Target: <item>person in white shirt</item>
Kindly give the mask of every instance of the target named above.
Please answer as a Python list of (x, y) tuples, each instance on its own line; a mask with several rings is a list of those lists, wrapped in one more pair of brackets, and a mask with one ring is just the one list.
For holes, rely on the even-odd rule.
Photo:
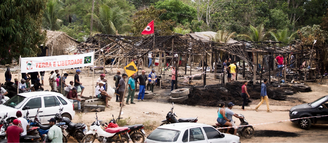
[(5, 98), (3, 97), (9, 93), (1, 86), (1, 82), (0, 84), (0, 104), (2, 104), (2, 99)]
[(152, 57), (152, 52), (149, 52), (148, 54), (149, 62), (148, 69), (152, 64), (152, 59), (153, 55)]
[(99, 78), (97, 79), (96, 86), (98, 86), (100, 82), (104, 82), (104, 87), (103, 85), (105, 91), (106, 89), (107, 91), (107, 86), (106, 88), (107, 83), (107, 79), (105, 78), (105, 74), (101, 74)]
[(23, 128), (23, 132), (21, 134), (21, 139), (20, 137), (21, 142), (24, 142), (24, 136), (28, 135), (27, 134), (27, 129), (29, 129), (29, 125), (26, 119), (22, 117), (22, 115), (21, 111), (17, 111), (16, 114), (17, 119), (20, 120), (22, 128)]
[(108, 106), (108, 102), (111, 98), (108, 94), (104, 89), (104, 87), (103, 87), (105, 83), (101, 81), (100, 83), (99, 81), (99, 85), (96, 87), (95, 91), (96, 97), (104, 100), (106, 105), (106, 107), (110, 107)]
[(73, 90), (71, 89), (75, 86), (73, 86), (74, 82), (73, 81), (69, 81), (71, 82), (66, 86), (64, 90), (65, 90), (65, 94), (66, 98), (67, 96), (70, 91), (71, 90)]
[(23, 79), (21, 79), (21, 83), (19, 83), (19, 88), (20, 92), (24, 92), (28, 91), (27, 86), (25, 82), (27, 82)]
[(57, 91), (57, 85), (56, 80), (58, 72), (58, 70), (55, 70), (55, 72), (53, 72), (49, 79), (50, 81), (51, 79), (52, 85), (52, 91)]

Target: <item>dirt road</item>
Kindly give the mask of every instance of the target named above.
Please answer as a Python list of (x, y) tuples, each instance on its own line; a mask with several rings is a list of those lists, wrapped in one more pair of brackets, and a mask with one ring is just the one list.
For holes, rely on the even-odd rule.
[[(265, 112), (266, 110), (265, 104), (262, 105), (259, 112), (255, 112), (254, 109), (259, 100), (254, 100), (250, 106), (246, 108), (246, 111), (242, 111), (239, 106), (234, 107), (233, 111), (244, 115), (250, 124), (254, 124), (255, 130), (255, 136), (250, 139), (245, 139), (241, 138), (241, 142), (327, 142), (328, 138), (328, 125), (315, 125), (309, 130), (302, 130), (294, 124), (287, 120), (289, 119), (288, 111), (291, 107), (300, 103), (300, 100), (280, 101), (270, 101), (272, 113)], [(130, 124), (143, 123), (143, 124), (158, 126), (165, 117), (172, 105), (169, 103), (165, 103), (153, 101), (147, 101), (139, 102), (137, 100), (135, 105), (128, 105), (123, 108), (122, 117)], [(177, 105), (176, 103), (174, 110), (178, 117), (198, 117), (200, 123), (212, 125), (216, 122), (218, 108), (214, 107), (197, 106)], [(314, 92), (306, 93), (299, 93), (289, 96), (293, 99), (299, 99), (304, 102), (310, 102), (328, 93), (328, 89), (326, 85), (312, 84), (311, 87)], [(108, 121), (111, 119), (111, 115), (114, 114), (117, 118), (119, 111), (119, 104), (112, 99), (110, 102), (111, 107), (106, 109), (106, 111), (98, 113), (98, 115), (101, 120)], [(95, 113), (80, 113), (75, 116), (73, 122), (82, 122), (89, 125), (94, 121)], [(80, 77), (83, 84), (86, 88), (84, 95), (92, 95), (93, 91), (92, 85), (94, 84), (91, 77), (84, 73)], [(112, 80), (113, 75), (105, 77), (109, 80), (112, 87), (114, 84)], [(72, 81), (74, 75), (70, 74), (66, 81)], [(45, 89), (50, 89), (47, 80), (45, 80)], [(13, 79), (18, 77), (17, 74), (13, 74)], [(47, 72), (45, 79), (48, 79), (49, 74)], [(271, 124), (257, 125), (261, 123), (269, 123)], [(5, 80), (1, 77), (0, 77), (1, 83)], [(100, 74), (96, 74), (95, 82), (99, 75)], [(250, 95), (254, 97), (259, 95)], [(71, 138), (70, 141), (75, 142)], [(239, 122), (236, 118), (237, 124)], [(285, 122), (278, 122), (283, 121)]]

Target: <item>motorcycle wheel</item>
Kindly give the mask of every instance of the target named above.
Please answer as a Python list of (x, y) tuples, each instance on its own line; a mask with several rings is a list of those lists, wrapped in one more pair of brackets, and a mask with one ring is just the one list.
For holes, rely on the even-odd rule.
[(63, 135), (62, 139), (63, 143), (67, 143), (68, 142), (67, 138)]
[(253, 137), (254, 133), (254, 129), (251, 127), (248, 127), (244, 128), (242, 132), (242, 136), (249, 139), (249, 138)]
[(81, 142), (84, 137), (85, 136), (83, 132), (79, 131), (78, 130), (75, 134), (74, 138), (78, 141), (77, 142), (81, 143)]
[(87, 134), (89, 135), (84, 136), (81, 142), (82, 143), (93, 143), (95, 139), (95, 136), (91, 134)]
[(129, 143), (129, 139), (127, 135), (121, 135), (120, 140), (119, 138), (117, 134), (113, 137), (115, 139), (109, 142), (112, 143)]
[(132, 139), (133, 143), (144, 143), (145, 139), (144, 135), (142, 133), (138, 132), (135, 132), (131, 134), (130, 137)]

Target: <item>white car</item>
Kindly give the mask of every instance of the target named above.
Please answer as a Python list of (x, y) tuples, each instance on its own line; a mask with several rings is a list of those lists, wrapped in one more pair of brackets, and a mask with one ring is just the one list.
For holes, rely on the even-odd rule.
[(239, 137), (234, 135), (221, 133), (210, 125), (195, 123), (176, 123), (174, 124), (170, 124), (161, 126), (154, 130), (147, 138), (145, 142), (146, 143), (179, 143), (184, 143), (188, 142), (197, 143), (239, 143)]
[(42, 124), (48, 124), (49, 119), (54, 117), (56, 113), (59, 113), (59, 107), (63, 107), (62, 115), (63, 117), (67, 117), (71, 119), (73, 119), (75, 115), (74, 106), (72, 102), (61, 94), (60, 93), (43, 91), (36, 91), (38, 92), (33, 92), (21, 93), (13, 97), (0, 106), (0, 118), (4, 117), (4, 115), (8, 113), (8, 115), (7, 119), (16, 118), (16, 113), (17, 111), (21, 111), (24, 118), (28, 109), (29, 113), (29, 119), (33, 120), (36, 114), (38, 109), (39, 109), (39, 115), (40, 119), (39, 119)]

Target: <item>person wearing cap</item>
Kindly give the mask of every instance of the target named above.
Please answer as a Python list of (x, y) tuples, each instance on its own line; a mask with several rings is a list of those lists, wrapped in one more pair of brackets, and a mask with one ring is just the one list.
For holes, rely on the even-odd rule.
[(24, 131), (22, 127), (21, 126), (20, 120), (16, 119), (13, 120), (13, 125), (8, 127), (6, 131), (7, 142), (10, 143), (19, 143), (20, 141), (20, 137), (21, 133), (25, 132)]
[(233, 62), (233, 63), (229, 65), (231, 76), (231, 81), (234, 81), (236, 77), (236, 62)]
[(232, 117), (233, 116), (237, 118), (244, 118), (237, 115), (239, 114), (234, 113), (232, 110), (232, 109), (234, 105), (232, 102), (229, 102), (228, 105), (229, 106), (225, 108), (225, 112), (227, 117), (230, 121), (232, 125), (232, 126), (235, 130), (234, 131), (234, 135), (236, 135), (238, 127), (237, 125), (236, 127)]
[(67, 77), (68, 77), (68, 73), (65, 73), (64, 76), (63, 75), (60, 79), (60, 83), (59, 90), (61, 94), (65, 95), (65, 89), (63, 89), (67, 86), (65, 82)]
[(48, 120), (49, 124), (51, 127), (48, 132), (48, 139), (52, 140), (51, 141), (51, 143), (62, 143), (63, 141), (62, 142), (62, 137), (63, 137), (61, 128), (59, 128), (56, 124), (56, 120), (54, 118), (50, 118), (52, 119)]
[(26, 119), (22, 117), (22, 115), (21, 111), (17, 111), (16, 114), (17, 119), (20, 121), (22, 129), (23, 129), (23, 132), (21, 134), (21, 141), (24, 141), (24, 136), (28, 135), (27, 134), (27, 129), (29, 129), (29, 125)]
[(78, 110), (81, 110), (81, 102), (79, 101), (82, 101), (78, 98), (77, 94), (77, 90), (76, 87), (73, 87), (72, 90), (70, 90), (67, 96), (68, 99), (72, 99), (74, 104), (74, 102), (77, 102), (78, 106)]
[[(153, 68), (152, 70), (148, 76), (148, 82), (150, 87), (150, 91), (153, 92), (154, 86), (156, 83), (157, 81), (156, 77), (157, 79), (156, 73), (155, 75), (155, 71)], [(147, 89), (148, 91), (148, 88)]]
[(131, 98), (131, 104), (136, 104), (132, 101), (134, 100), (135, 88), (135, 79), (134, 81), (135, 74), (131, 75), (131, 76), (128, 81), (128, 96), (126, 102), (126, 104), (129, 104), (129, 98)]
[[(117, 73), (114, 77), (113, 79), (115, 82), (115, 88), (117, 89), (119, 82), (121, 78), (121, 76), (119, 75), (121, 75), (120, 71), (117, 71)], [(116, 98), (116, 102), (119, 102), (119, 94), (118, 90), (115, 90)]]
[(21, 79), (21, 82), (19, 84), (19, 88), (20, 92), (26, 92), (28, 90), (27, 87), (26, 83), (24, 82), (26, 82), (25, 79)]
[(97, 98), (100, 98), (104, 100), (106, 105), (106, 107), (110, 108), (109, 107), (108, 102), (111, 98), (108, 94), (104, 88), (105, 83), (102, 81), (100, 81), (96, 87), (95, 92)]
[(120, 106), (123, 106), (122, 102), (123, 102), (125, 87), (126, 89), (125, 84), (125, 80), (127, 76), (126, 74), (122, 74), (122, 77), (119, 82), (117, 89), (119, 92)]
[(76, 73), (74, 77), (74, 87), (75, 85), (76, 89), (81, 88), (81, 96), (82, 96), (84, 89), (84, 85), (83, 87), (81, 81), (80, 83), (79, 75), (81, 72), (82, 71), (78, 69), (77, 68)]
[(138, 81), (139, 87), (138, 102), (139, 100), (143, 101), (145, 93), (145, 88), (147, 77), (145, 74), (145, 71), (143, 70), (141, 75), (138, 75), (136, 78), (137, 83)]
[(106, 88), (107, 83), (107, 79), (105, 78), (105, 74), (101, 74), (99, 78), (97, 79), (96, 86), (100, 84), (98, 83), (102, 81), (103, 83), (104, 81), (104, 85), (103, 86), (106, 91), (107, 91), (107, 86)]

